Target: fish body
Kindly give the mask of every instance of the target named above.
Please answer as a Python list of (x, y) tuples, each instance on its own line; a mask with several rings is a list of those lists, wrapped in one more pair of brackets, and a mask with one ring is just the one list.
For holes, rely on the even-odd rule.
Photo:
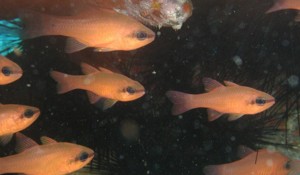
[(21, 153), (1, 158), (0, 159), (0, 174), (9, 173), (21, 173), (31, 175), (64, 175), (75, 171), (83, 167), (92, 160), (94, 154), (93, 150), (83, 146), (75, 144), (64, 142), (57, 142), (50, 138), (46, 137), (41, 138), (43, 145), (39, 145), (35, 142), (29, 138), (19, 133), (16, 134), (17, 142), (17, 146), (16, 151)]
[(88, 95), (91, 103), (95, 103), (101, 99), (107, 102), (107, 100), (111, 102), (108, 106), (108, 104), (104, 105), (105, 106), (110, 107), (118, 101), (131, 101), (139, 98), (144, 95), (145, 91), (144, 87), (140, 83), (129, 78), (123, 75), (116, 73), (114, 73), (106, 69), (102, 68), (97, 69), (90, 66), (86, 64), (82, 64), (82, 70), (87, 75), (70, 75), (54, 71), (53, 70), (50, 74), (52, 78), (58, 82), (58, 93), (65, 93), (72, 90), (76, 89), (80, 89), (88, 91)]
[(299, 168), (300, 162), (296, 160), (291, 160), (279, 152), (271, 151), (266, 149), (262, 149), (257, 152), (253, 152), (239, 160), (234, 162), (220, 165), (211, 165), (204, 167), (203, 171), (205, 175), (291, 175), (289, 174), (295, 175), (299, 172)]
[(0, 47), (0, 53), (3, 55), (8, 54), (7, 50), (11, 51), (15, 48), (18, 48), (20, 44), (23, 40), (30, 39), (42, 36), (57, 35), (68, 37), (65, 48), (65, 52), (70, 53), (79, 51), (89, 47), (95, 48), (95, 51), (99, 51), (103, 52), (121, 50), (125, 51), (137, 49), (150, 43), (155, 39), (155, 34), (153, 31), (134, 19), (125, 15), (120, 14), (112, 10), (88, 8), (80, 13), (77, 13), (73, 15), (61, 16), (35, 12), (23, 12), (19, 14), (19, 18), (10, 21), (6, 20), (0, 21)]
[(20, 66), (15, 63), (7, 58), (3, 56), (0, 55), (0, 85), (3, 85), (11, 83), (17, 80), (22, 77), (23, 72)]
[(231, 82), (225, 81), (226, 86), (223, 85), (216, 81), (209, 78), (204, 78), (203, 81), (207, 91), (209, 91), (208, 93), (200, 94), (188, 94), (180, 92), (174, 91), (168, 91), (166, 95), (172, 101), (174, 105), (172, 111), (173, 115), (178, 115), (187, 111), (191, 109), (198, 108), (209, 108), (208, 110), (209, 120), (212, 121), (218, 118), (224, 114), (230, 114), (229, 120), (235, 120), (242, 116), (246, 114), (255, 114), (263, 111), (267, 109), (272, 106), (275, 102), (275, 98), (268, 94), (249, 87), (241, 86)]
[(22, 130), (23, 130), (29, 126), (37, 119), (40, 114), (40, 110), (38, 108), (29, 106), (13, 104), (0, 104), (0, 144), (4, 145), (8, 143), (11, 139), (13, 134)]

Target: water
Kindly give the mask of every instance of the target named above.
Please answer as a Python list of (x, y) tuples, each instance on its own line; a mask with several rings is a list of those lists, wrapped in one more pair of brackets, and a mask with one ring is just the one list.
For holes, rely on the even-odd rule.
[[(65, 54), (62, 49), (65, 41), (63, 37), (44, 37), (25, 41), (23, 47), (23, 55), (19, 57), (12, 54), (8, 56), (22, 67), (24, 71), (23, 77), (14, 83), (0, 87), (0, 101), (5, 104), (24, 104), (39, 107), (42, 113), (38, 120), (22, 132), (37, 141), (39, 137), (45, 135), (60, 141), (72, 142), (90, 147), (98, 153), (97, 160), (102, 174), (133, 175), (149, 174), (154, 175), (200, 175), (204, 166), (212, 164), (222, 164), (237, 160), (236, 152), (238, 145), (244, 144), (254, 148), (263, 132), (270, 124), (270, 120), (255, 121), (252, 116), (246, 116), (234, 122), (228, 122), (224, 116), (213, 122), (207, 122), (207, 113), (205, 109), (198, 109), (192, 110), (180, 116), (171, 116), (171, 104), (164, 94), (169, 89), (192, 93), (203, 93), (204, 89), (201, 79), (205, 77), (210, 77), (219, 81), (228, 80), (273, 94), (277, 94), (278, 102), (269, 112), (256, 115), (269, 117), (279, 113), (285, 113), (297, 109), (295, 105), (288, 105), (289, 100), (298, 100), (299, 88), (298, 82), (300, 74), (298, 56), (300, 51), (299, 46), (300, 24), (292, 21), (296, 11), (283, 11), (267, 15), (263, 13), (271, 6), (272, 1), (236, 1), (198, 0), (193, 2), (194, 8), (193, 15), (185, 22), (180, 30), (175, 31), (171, 28), (151, 28), (160, 34), (154, 42), (149, 45), (134, 51), (121, 52), (94, 53), (91, 48), (75, 54)], [(56, 94), (56, 82), (49, 77), (49, 70), (56, 70), (71, 74), (82, 74), (79, 65), (80, 61), (118, 71), (142, 83), (146, 89), (146, 95), (135, 101), (123, 103), (119, 102), (113, 107), (104, 112), (89, 103), (85, 91), (77, 90), (62, 95)], [(1, 151), (3, 156), (12, 152), (13, 142)], [(269, 127), (275, 126), (277, 120)]]

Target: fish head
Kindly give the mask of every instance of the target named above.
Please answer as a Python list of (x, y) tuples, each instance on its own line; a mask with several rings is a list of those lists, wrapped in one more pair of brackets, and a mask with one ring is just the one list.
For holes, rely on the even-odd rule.
[(273, 105), (275, 104), (275, 98), (272, 96), (264, 92), (260, 91), (250, 88), (249, 89), (248, 94), (246, 97), (247, 105), (249, 108), (249, 114), (255, 114), (263, 111), (269, 108)]
[(73, 172), (80, 169), (86, 165), (93, 159), (94, 155), (94, 151), (91, 149), (87, 147), (76, 144), (70, 143), (62, 142), (57, 145), (58, 146), (60, 147), (62, 151), (59, 158), (58, 157), (57, 165), (60, 167), (61, 171), (62, 172), (66, 174), (69, 173)]
[(38, 108), (30, 106), (22, 105), (4, 105), (3, 113), (0, 114), (0, 115), (5, 116), (5, 115), (9, 117), (11, 119), (7, 119), (12, 122), (8, 122), (10, 126), (9, 126), (12, 130), (19, 131), (24, 129), (31, 125), (39, 116), (40, 115), (40, 111)]
[(145, 94), (145, 88), (138, 82), (130, 79), (126, 77), (121, 83), (120, 89), (118, 89), (116, 90), (120, 93), (117, 93), (118, 97), (115, 99), (119, 99), (121, 101), (130, 101), (135, 100), (141, 97)]
[(2, 56), (0, 56), (0, 84), (3, 85), (11, 83), (17, 80), (22, 77), (23, 72), (21, 68), (17, 64)]
[(155, 37), (155, 33), (150, 29), (143, 25), (137, 21), (134, 21), (135, 25), (133, 25), (129, 24), (127, 28), (129, 30), (125, 30), (125, 37), (120, 37), (120, 45), (122, 45), (123, 50), (133, 50), (144, 46), (154, 41)]

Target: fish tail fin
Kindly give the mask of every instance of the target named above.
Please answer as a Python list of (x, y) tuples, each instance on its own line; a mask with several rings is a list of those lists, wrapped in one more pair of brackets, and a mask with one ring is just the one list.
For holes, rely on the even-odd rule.
[(7, 55), (17, 49), (19, 50), (23, 50), (22, 49), (20, 45), (22, 41), (21, 37), (22, 27), (22, 22), (20, 18), (15, 18), (17, 19), (9, 20), (0, 20), (0, 55), (6, 56)]
[(267, 13), (271, 13), (277, 11), (283, 10), (289, 8), (289, 5), (288, 5), (290, 1), (291, 0), (276, 0), (272, 7), (265, 12)]
[(190, 104), (191, 104), (190, 101), (192, 99), (191, 94), (183, 93), (184, 92), (172, 91), (168, 91), (166, 94), (166, 95), (170, 100), (173, 103), (172, 112), (173, 115), (179, 115), (193, 108)]
[(74, 77), (74, 76), (63, 73), (56, 71), (51, 71), (50, 74), (51, 77), (58, 83), (57, 88), (57, 92), (58, 94), (62, 94), (70, 91), (75, 89), (74, 82), (72, 77)]
[(222, 166), (218, 165), (210, 165), (205, 167), (204, 166), (203, 173), (206, 175), (220, 175), (224, 174), (222, 172)]

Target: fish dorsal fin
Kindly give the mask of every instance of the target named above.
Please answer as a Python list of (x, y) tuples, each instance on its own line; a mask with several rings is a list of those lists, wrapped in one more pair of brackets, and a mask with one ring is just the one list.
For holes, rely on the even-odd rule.
[(84, 44), (80, 42), (73, 38), (68, 38), (66, 42), (65, 51), (67, 53), (72, 53), (77, 52), (86, 48), (88, 47)]
[(87, 75), (90, 74), (95, 73), (100, 71), (96, 68), (89, 65), (85, 63), (81, 63), (81, 68), (83, 73)]
[(101, 72), (114, 74), (115, 73), (107, 69), (102, 67), (98, 67), (98, 68)]
[(211, 91), (218, 88), (223, 87), (225, 86), (223, 85), (217, 81), (213, 79), (209, 78), (203, 78), (203, 83), (205, 87), (206, 92), (207, 91)]
[(238, 119), (244, 115), (245, 114), (229, 114), (228, 121), (233, 121)]
[(16, 133), (16, 146), (15, 151), (18, 153), (22, 152), (33, 147), (38, 146), (38, 144), (30, 138), (26, 136), (21, 133), (17, 132), (19, 133)]
[(213, 121), (217, 119), (224, 114), (222, 113), (221, 113), (212, 109), (207, 109), (208, 115), (208, 119), (209, 121)]
[(237, 156), (240, 158), (243, 158), (253, 153), (255, 153), (255, 151), (243, 145), (240, 145), (238, 148)]
[(239, 86), (239, 85), (230, 81), (224, 81), (224, 84), (227, 86)]
[(42, 136), (40, 139), (43, 145), (57, 143), (57, 141), (53, 139), (46, 136)]

